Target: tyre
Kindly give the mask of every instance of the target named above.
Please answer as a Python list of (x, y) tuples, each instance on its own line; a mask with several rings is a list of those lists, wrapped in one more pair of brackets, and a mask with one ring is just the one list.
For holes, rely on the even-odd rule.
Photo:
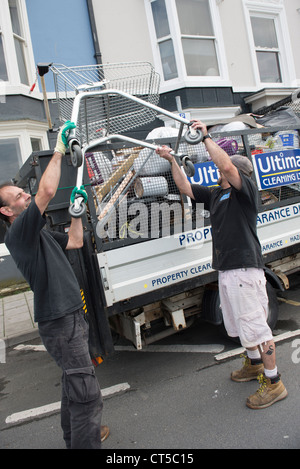
[(269, 303), (268, 317), (267, 321), (270, 328), (273, 330), (275, 329), (278, 318), (279, 306), (276, 291), (271, 284), (267, 281), (267, 285), (266, 286)]
[[(229, 338), (235, 342), (239, 342), (239, 338), (229, 337), (227, 333), (223, 322), (222, 311), (220, 303), (219, 291), (216, 287), (215, 289), (210, 289), (205, 291), (203, 298), (202, 305), (202, 315), (205, 320), (214, 324), (219, 327), (221, 333)], [(271, 284), (267, 281), (266, 287), (269, 303), (268, 315), (267, 322), (272, 331), (275, 329), (278, 318), (278, 314), (279, 308), (276, 291)]]
[(215, 325), (219, 326), (223, 324), (223, 320), (222, 311), (220, 303), (219, 291), (216, 284), (215, 288), (205, 290), (202, 301), (202, 318), (206, 321)]

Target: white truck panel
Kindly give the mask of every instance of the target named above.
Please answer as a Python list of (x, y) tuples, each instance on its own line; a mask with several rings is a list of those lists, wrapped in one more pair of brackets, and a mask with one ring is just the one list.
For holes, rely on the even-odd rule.
[(180, 238), (185, 234), (162, 238), (117, 249), (98, 254), (99, 267), (104, 269), (104, 274), (108, 280), (109, 287), (105, 292), (108, 307), (115, 302), (146, 293), (191, 278), (200, 272), (207, 273), (212, 270), (211, 263), (211, 236), (209, 226), (190, 232), (188, 240)]
[[(108, 307), (116, 302), (156, 290), (212, 271), (212, 243), (210, 227), (205, 227), (177, 235), (128, 246), (98, 254), (98, 260), (101, 272), (107, 279), (107, 288), (105, 292)], [(295, 204), (260, 213), (258, 217), (257, 227), (263, 254), (278, 250), (299, 242), (300, 238), (300, 204)]]

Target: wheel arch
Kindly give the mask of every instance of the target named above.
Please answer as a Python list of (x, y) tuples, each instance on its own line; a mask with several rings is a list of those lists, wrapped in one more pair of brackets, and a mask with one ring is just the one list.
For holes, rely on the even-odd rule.
[(273, 288), (278, 289), (281, 291), (285, 291), (285, 289), (282, 281), (278, 275), (270, 269), (266, 267), (264, 269), (266, 278), (268, 282), (272, 285)]

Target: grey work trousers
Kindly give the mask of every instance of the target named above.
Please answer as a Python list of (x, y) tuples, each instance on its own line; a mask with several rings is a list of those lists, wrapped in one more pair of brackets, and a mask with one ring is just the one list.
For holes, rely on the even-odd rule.
[(58, 319), (39, 323), (39, 332), (43, 343), (47, 351), (63, 371), (62, 380), (61, 423), (63, 435), (67, 448), (72, 449), (101, 449), (101, 420), (103, 404), (101, 391), (89, 353), (88, 340), (88, 325), (84, 317), (84, 313), (82, 309)]

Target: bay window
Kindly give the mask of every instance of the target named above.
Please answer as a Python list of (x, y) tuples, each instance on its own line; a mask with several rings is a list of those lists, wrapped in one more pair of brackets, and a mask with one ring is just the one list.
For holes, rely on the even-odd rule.
[(196, 86), (202, 82), (210, 83), (211, 78), (218, 81), (227, 79), (226, 70), (226, 65), (223, 60), (224, 54), (220, 22), (218, 14), (218, 9), (214, 0), (145, 0), (149, 17), (150, 35), (153, 41), (153, 48), (157, 66), (161, 70), (165, 85), (170, 81), (182, 82), (186, 85)]
[(17, 173), (22, 163), (21, 153), (20, 146), (18, 138), (5, 138), (0, 140), (0, 174), (2, 175), (2, 179), (9, 180), (13, 178)]

